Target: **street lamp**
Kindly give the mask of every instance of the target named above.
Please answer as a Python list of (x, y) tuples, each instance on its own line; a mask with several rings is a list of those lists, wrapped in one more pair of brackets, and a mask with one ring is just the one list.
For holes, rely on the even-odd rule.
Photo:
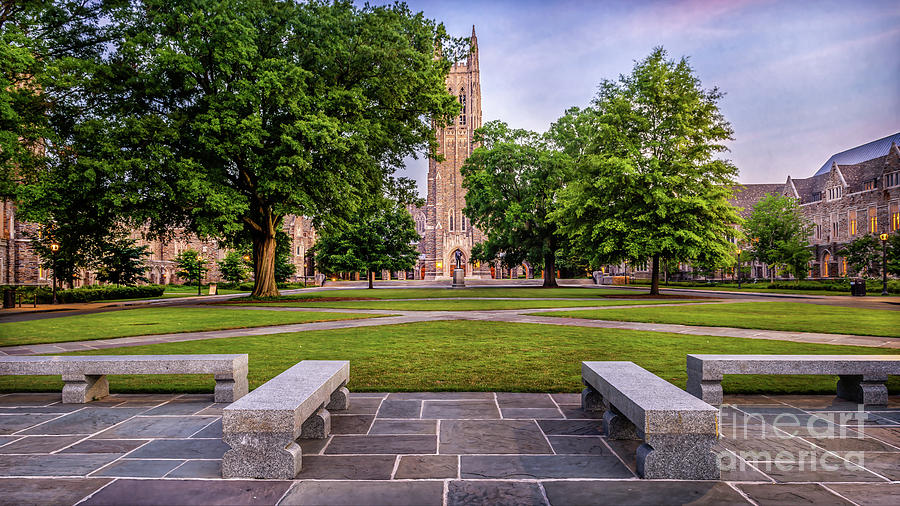
[(742, 288), (741, 287), (741, 258), (742, 250), (738, 248), (737, 253), (737, 277), (738, 289)]
[(202, 266), (203, 261), (203, 257), (198, 254), (197, 257), (197, 270), (198, 292), (198, 296), (202, 296), (201, 289)]
[(60, 249), (60, 245), (54, 240), (50, 245), (50, 249), (52, 253), (53, 260), (52, 264), (53, 274), (52, 299), (52, 304), (57, 304), (57, 297), (56, 292), (57, 286), (57, 253)]
[(888, 295), (887, 286), (887, 277), (886, 254), (886, 244), (890, 234), (885, 233), (881, 233), (879, 237), (882, 242), (882, 275), (883, 287), (881, 295), (885, 296)]

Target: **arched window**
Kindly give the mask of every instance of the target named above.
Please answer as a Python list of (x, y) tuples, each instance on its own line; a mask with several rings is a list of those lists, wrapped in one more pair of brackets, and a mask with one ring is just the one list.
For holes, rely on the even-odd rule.
[(452, 210), (449, 213), (449, 230), (452, 231), (454, 230), (454, 214)]
[(460, 90), (459, 99), (461, 104), (461, 108), (460, 125), (466, 125), (467, 106), (466, 97), (463, 89)]
[(462, 231), (466, 231), (467, 225), (467, 219), (465, 216), (461, 215), (461, 221), (460, 219), (461, 227)]

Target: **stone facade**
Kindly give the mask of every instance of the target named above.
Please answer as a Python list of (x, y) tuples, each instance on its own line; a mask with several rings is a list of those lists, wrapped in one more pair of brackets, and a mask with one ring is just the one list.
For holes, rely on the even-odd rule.
[(414, 219), (422, 237), (420, 244), (421, 257), (416, 272), (419, 279), (449, 279), (455, 263), (455, 254), (458, 249), (462, 254), (462, 263), (468, 277), (491, 278), (490, 265), (471, 263), (471, 249), (475, 244), (484, 240), (484, 234), (472, 225), (463, 212), (465, 205), (465, 196), (460, 169), (475, 147), (472, 133), (482, 125), (481, 95), (478, 44), (473, 26), (470, 53), (465, 62), (458, 62), (453, 65), (446, 81), (449, 92), (458, 97), (462, 107), (461, 114), (448, 126), (437, 129), (438, 152), (445, 159), (440, 162), (430, 158), (427, 180), (427, 196), (425, 209), (412, 209)]

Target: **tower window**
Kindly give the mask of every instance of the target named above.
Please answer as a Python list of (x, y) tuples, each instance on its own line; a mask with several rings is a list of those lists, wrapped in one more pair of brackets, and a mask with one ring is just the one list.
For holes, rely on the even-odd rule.
[(459, 99), (461, 104), (461, 108), (460, 125), (466, 125), (467, 105), (466, 96), (462, 90), (460, 90), (460, 94)]

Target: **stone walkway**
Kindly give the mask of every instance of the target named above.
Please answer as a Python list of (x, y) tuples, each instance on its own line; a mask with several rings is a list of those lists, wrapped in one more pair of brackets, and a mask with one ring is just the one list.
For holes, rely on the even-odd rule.
[[(900, 349), (900, 339), (873, 336), (777, 331), (750, 329), (617, 321), (541, 316), (535, 313), (562, 311), (623, 309), (659, 306), (641, 304), (625, 306), (593, 306), (558, 308), (494, 310), (482, 311), (432, 311), (374, 310), (303, 307), (227, 306), (236, 310), (289, 311), (355, 313), (384, 316), (379, 318), (317, 322), (224, 330), (149, 335), (107, 339), (0, 347), (0, 355), (37, 355), (198, 340), (287, 333), (320, 330), (328, 330), (448, 320), (471, 320), (634, 330), (682, 334), (777, 340), (810, 343), (852, 345)], [(739, 302), (734, 300), (705, 300), (694, 302), (665, 304), (665, 307), (731, 303)]]
[(221, 407), (208, 395), (116, 395), (85, 405), (61, 405), (59, 394), (8, 394), (0, 397), (0, 504), (424, 504), (445, 505), (468, 504), (755, 504), (785, 503), (836, 504), (899, 504), (900, 496), (900, 397), (892, 397), (887, 408), (860, 413), (856, 405), (828, 396), (732, 396), (721, 412), (721, 439), (716, 450), (723, 465), (722, 482), (638, 480), (633, 471), (637, 441), (611, 441), (602, 436), (602, 422), (579, 409), (579, 394), (475, 393), (353, 393), (349, 410), (332, 412), (333, 435), (324, 440), (303, 440), (303, 470), (295, 480), (220, 480), (220, 460), (227, 447), (221, 440)]

